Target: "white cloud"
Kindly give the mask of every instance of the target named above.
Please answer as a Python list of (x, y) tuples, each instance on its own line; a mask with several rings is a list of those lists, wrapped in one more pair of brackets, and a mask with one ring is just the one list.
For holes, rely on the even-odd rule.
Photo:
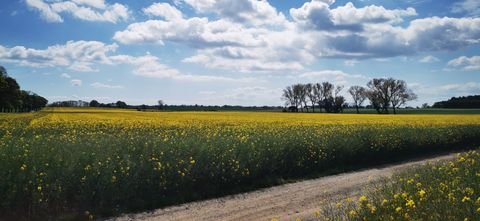
[(143, 12), (148, 15), (153, 16), (158, 16), (163, 18), (166, 20), (171, 20), (182, 19), (183, 15), (181, 11), (167, 3), (155, 3), (150, 6), (146, 8), (143, 9)]
[(49, 22), (63, 22), (63, 20), (61, 16), (51, 8), (49, 4), (46, 3), (42, 0), (26, 0), (26, 2), (28, 6), (37, 10), (41, 13), (42, 18)]
[(229, 21), (246, 25), (253, 25), (258, 26), (260, 25), (281, 26), (287, 21), (284, 15), (276, 10), (268, 1), (264, 0), (182, 0), (187, 4), (194, 8), (197, 12), (204, 13), (215, 13), (220, 17)]
[(199, 99), (202, 103), (211, 104), (215, 104), (240, 105), (246, 105), (244, 104), (261, 106), (268, 105), (276, 105), (280, 104), (280, 96), (282, 93), (282, 89), (278, 88), (270, 88), (262, 86), (249, 86), (247, 87), (241, 87), (232, 89), (225, 91), (220, 92), (212, 91), (207, 91), (199, 92), (207, 96), (203, 96)]
[(119, 21), (125, 21), (129, 19), (130, 15), (127, 6), (117, 3), (111, 4), (107, 4), (102, 0), (75, 0), (65, 1), (57, 0), (53, 1), (35, 0), (25, 0), (26, 4), (31, 8), (39, 11), (42, 18), (48, 22), (63, 22), (63, 17), (59, 14), (65, 13), (69, 14), (76, 18), (81, 20), (107, 22), (116, 23)]
[(91, 84), (90, 85), (95, 88), (100, 88), (115, 89), (120, 89), (124, 87), (120, 85), (111, 85), (98, 82), (95, 82)]
[(436, 57), (431, 55), (427, 55), (429, 56), (426, 56), (419, 60), (419, 62), (424, 63), (431, 63), (440, 61), (441, 60)]
[(320, 82), (327, 81), (331, 82), (335, 84), (346, 85), (351, 85), (356, 82), (360, 80), (365, 80), (365, 84), (368, 78), (362, 75), (357, 75), (349, 74), (339, 70), (321, 70), (319, 71), (312, 71), (303, 73), (299, 75), (300, 78), (304, 78), (309, 80), (308, 81)]
[(456, 93), (462, 93), (466, 92), (473, 93), (477, 94), (480, 93), (480, 83), (476, 82), (466, 82), (468, 83), (456, 84), (449, 84), (438, 87), (439, 90), (443, 92)]
[(248, 78), (232, 78), (220, 76), (208, 75), (198, 75), (186, 74), (182, 73), (178, 70), (167, 65), (161, 63), (159, 58), (151, 55), (136, 57), (125, 55), (121, 55), (117, 56), (112, 56), (111, 59), (112, 62), (117, 63), (131, 64), (135, 66), (133, 73), (136, 75), (144, 77), (164, 79), (169, 79), (181, 81), (204, 82), (229, 82), (246, 83), (254, 81), (256, 79)]
[(70, 75), (66, 73), (62, 73), (60, 76), (60, 77), (69, 79), (72, 77)]
[(344, 63), (345, 66), (350, 66), (352, 67), (359, 63), (359, 61), (354, 59), (350, 60), (345, 60)]
[(313, 29), (326, 31), (339, 30), (362, 30), (364, 25), (368, 24), (389, 23), (398, 23), (402, 21), (402, 17), (413, 16), (417, 15), (416, 11), (412, 8), (408, 8), (404, 10), (390, 10), (386, 9), (382, 6), (377, 6), (373, 5), (362, 8), (357, 8), (350, 2), (343, 6), (338, 7), (334, 9), (329, 8), (332, 1), (317, 1), (313, 0), (305, 3), (301, 8), (294, 8), (290, 9), (290, 14), (297, 23), (307, 29)]
[(476, 0), (462, 0), (464, 1), (455, 2), (452, 6), (452, 10), (450, 10), (454, 13), (467, 13), (470, 15), (480, 15), (480, 1)]
[(449, 61), (447, 65), (451, 67), (459, 68), (466, 71), (476, 71), (480, 70), (480, 56), (474, 56), (470, 57), (463, 56), (459, 57)]
[(79, 5), (84, 5), (100, 9), (102, 9), (106, 8), (106, 5), (104, 0), (70, 0), (73, 2)]
[[(232, 70), (243, 72), (288, 72), (301, 70), (307, 65), (320, 58), (345, 58), (351, 60), (344, 65), (355, 65), (354, 60), (373, 58), (385, 58), (399, 56), (409, 56), (424, 52), (447, 50), (454, 50), (480, 42), (480, 18), (445, 18), (433, 17), (413, 20), (408, 23), (401, 23), (404, 18), (417, 15), (415, 8), (397, 9), (389, 9), (374, 5), (358, 8), (351, 3), (335, 8), (330, 8), (334, 1), (325, 1), (313, 0), (304, 4), (301, 8), (289, 10), (293, 20), (279, 19), (274, 26), (257, 20), (262, 16), (277, 18), (283, 16), (265, 1), (243, 0), (239, 1), (225, 0), (182, 0), (185, 4), (194, 8), (198, 13), (213, 14), (217, 16), (187, 18), (175, 7), (166, 3), (154, 4), (144, 11), (162, 16), (165, 20), (149, 20), (131, 24), (124, 30), (115, 33), (114, 40), (124, 44), (150, 43), (163, 45), (172, 42), (186, 45), (196, 50), (195, 54), (182, 60), (186, 62), (199, 64), (209, 68)], [(271, 12), (260, 15), (262, 10)], [(238, 13), (230, 13), (234, 8)], [(159, 6), (155, 11), (153, 6)], [(243, 12), (245, 16), (239, 19)]]
[(82, 80), (76, 79), (72, 79), (70, 82), (72, 86), (81, 86), (82, 84)]
[(56, 45), (50, 46), (45, 49), (39, 49), (27, 48), (23, 46), (17, 46), (10, 48), (5, 47), (0, 45), (0, 61), (4, 62), (15, 63), (23, 66), (38, 67), (66, 67), (72, 70), (84, 72), (92, 72), (96, 70), (91, 67), (93, 63), (108, 64), (110, 63), (109, 54), (114, 53), (118, 46), (115, 44), (108, 45), (97, 41), (69, 41), (62, 45)]

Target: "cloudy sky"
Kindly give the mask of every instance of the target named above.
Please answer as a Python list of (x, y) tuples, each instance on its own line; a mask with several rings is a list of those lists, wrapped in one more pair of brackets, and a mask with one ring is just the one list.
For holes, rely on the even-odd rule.
[(392, 77), (405, 80), (420, 97), (412, 105), (436, 101), (458, 95), (480, 94), (480, 0), (313, 0), (305, 1), (267, 0), (169, 0), (9, 0), (0, 2), (0, 62), (24, 89), (34, 91), (52, 101), (71, 99), (96, 100), (103, 102), (125, 101), (130, 104), (155, 104), (161, 98), (168, 104), (181, 104), (282, 105), (280, 98), (282, 88), (290, 84), (328, 81), (348, 87), (352, 85), (365, 85), (368, 80), (375, 77)]

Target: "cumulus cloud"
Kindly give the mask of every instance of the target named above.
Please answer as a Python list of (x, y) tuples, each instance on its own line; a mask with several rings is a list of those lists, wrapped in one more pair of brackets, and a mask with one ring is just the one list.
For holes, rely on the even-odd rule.
[(95, 21), (116, 23), (119, 21), (125, 21), (129, 19), (130, 15), (128, 8), (124, 5), (117, 3), (111, 5), (104, 2), (104, 0), (77, 0), (63, 1), (59, 0), (54, 1), (36, 0), (25, 0), (27, 6), (38, 11), (43, 19), (48, 22), (63, 22), (62, 14), (69, 14), (75, 18), (88, 21)]
[(60, 77), (69, 79), (72, 77), (70, 75), (66, 73), (62, 73), (60, 76)]
[(456, 93), (463, 93), (468, 92), (472, 94), (478, 94), (480, 91), (480, 83), (478, 82), (466, 82), (468, 83), (456, 84), (449, 84), (438, 87), (439, 90), (443, 92)]
[(436, 57), (431, 55), (427, 55), (429, 56), (426, 56), (419, 60), (420, 63), (431, 63), (440, 61), (441, 60)]
[(245, 83), (255, 81), (251, 78), (232, 78), (220, 76), (208, 75), (199, 75), (185, 74), (176, 69), (162, 63), (158, 57), (150, 55), (141, 56), (137, 57), (126, 55), (119, 55), (117, 56), (112, 56), (111, 59), (112, 62), (117, 63), (130, 64), (135, 66), (133, 74), (144, 77), (164, 79), (170, 79), (182, 81), (205, 82), (230, 82)]
[(313, 29), (326, 31), (337, 30), (362, 30), (364, 25), (368, 24), (389, 23), (398, 23), (403, 21), (402, 17), (413, 16), (417, 15), (416, 11), (412, 8), (408, 8), (404, 10), (390, 10), (386, 9), (382, 6), (377, 6), (373, 5), (362, 8), (357, 8), (350, 2), (343, 6), (338, 7), (334, 9), (330, 9), (330, 4), (335, 1), (319, 1), (314, 0), (305, 3), (301, 8), (294, 8), (290, 9), (290, 13), (294, 20), (306, 29)]
[(120, 85), (114, 85), (106, 84), (98, 82), (95, 82), (89, 85), (93, 86), (91, 87), (98, 88), (115, 89), (120, 89), (124, 87)]
[(72, 86), (81, 86), (82, 84), (82, 80), (76, 79), (72, 79), (70, 82)]
[(203, 13), (215, 13), (221, 18), (234, 22), (249, 25), (253, 25), (257, 26), (262, 25), (267, 25), (276, 26), (284, 24), (286, 20), (285, 16), (277, 10), (265, 0), (214, 0), (182, 0), (188, 5), (198, 12)]
[(455, 2), (452, 6), (452, 7), (451, 11), (454, 13), (466, 13), (472, 15), (480, 15), (480, 1), (476, 0), (462, 0), (464, 1)]
[[(326, 58), (344, 58), (352, 60), (414, 55), (418, 53), (445, 50), (453, 50), (480, 43), (480, 18), (449, 18), (431, 17), (412, 20), (408, 23), (404, 23), (404, 18), (417, 15), (415, 8), (397, 9), (389, 9), (374, 5), (358, 8), (350, 2), (332, 9), (333, 0), (311, 0), (299, 8), (290, 9), (291, 22), (287, 19), (266, 1), (246, 0), (237, 1), (229, 0), (178, 0), (176, 5), (189, 5), (199, 14), (213, 14), (217, 16), (186, 18), (184, 14), (174, 6), (164, 3), (156, 3), (144, 9), (145, 13), (163, 18), (130, 24), (125, 30), (116, 32), (113, 39), (123, 44), (134, 44), (149, 43), (162, 45), (171, 42), (187, 45), (196, 50), (195, 54), (182, 60), (188, 63), (195, 63), (210, 68), (233, 70), (243, 72), (263, 72), (298, 71), (317, 59)], [(275, 26), (261, 21), (276, 21)], [(271, 19), (265, 19), (260, 16), (266, 16)], [(232, 13), (233, 8), (238, 13)], [(345, 65), (355, 65), (350, 62)]]
[(310, 81), (320, 82), (327, 81), (335, 83), (333, 84), (349, 85), (353, 82), (361, 80), (367, 80), (367, 77), (366, 77), (362, 75), (355, 75), (346, 73), (340, 70), (321, 70), (317, 71), (312, 71), (303, 73), (299, 75), (300, 78), (304, 78)]
[(271, 88), (263, 86), (249, 86), (245, 87), (240, 87), (227, 90), (220, 93), (213, 91), (203, 91), (199, 93), (209, 96), (204, 96), (200, 98), (200, 102), (208, 104), (217, 104), (219, 103), (231, 105), (243, 105), (245, 104), (261, 106), (266, 105), (277, 105), (280, 100), (279, 96), (282, 92), (282, 88)]
[(462, 56), (460, 57), (459, 57), (449, 61), (447, 65), (451, 67), (458, 68), (459, 68), (466, 71), (476, 71), (480, 70), (480, 56), (474, 56), (470, 57)]
[(23, 66), (38, 67), (66, 67), (72, 70), (83, 72), (92, 72), (97, 70), (92, 68), (92, 63), (109, 64), (110, 62), (109, 55), (114, 52), (119, 47), (115, 44), (106, 44), (96, 41), (69, 41), (62, 45), (59, 44), (47, 47), (46, 49), (39, 49), (27, 48), (23, 46), (17, 46), (9, 48), (0, 45), (0, 61), (19, 64)]
[(146, 8), (143, 9), (143, 12), (148, 15), (152, 16), (156, 16), (164, 18), (166, 20), (172, 20), (181, 19), (183, 16), (182, 12), (180, 11), (175, 7), (167, 3), (155, 3), (150, 6)]

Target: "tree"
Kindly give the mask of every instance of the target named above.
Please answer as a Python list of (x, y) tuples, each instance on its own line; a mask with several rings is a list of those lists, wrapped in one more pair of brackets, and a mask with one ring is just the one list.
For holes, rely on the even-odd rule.
[(46, 99), (34, 93), (26, 91), (20, 89), (20, 86), (14, 78), (8, 76), (6, 69), (0, 65), (0, 111), (5, 112), (13, 112), (15, 111), (20, 112), (24, 112), (34, 110), (38, 110), (44, 107), (48, 102)]
[(117, 101), (115, 104), (116, 107), (121, 108), (126, 108), (127, 106), (127, 104), (125, 102), (121, 101)]
[(402, 80), (398, 80), (391, 78), (386, 79), (382, 78), (375, 78), (368, 82), (367, 85), (368, 89), (367, 96), (378, 113), (389, 113), (388, 109), (391, 104), (395, 115), (396, 113), (396, 109), (404, 104), (409, 101), (417, 99), (417, 95), (410, 90), (407, 86), (406, 82)]
[(367, 95), (366, 90), (364, 87), (360, 86), (351, 86), (348, 91), (352, 97), (353, 101), (355, 105), (357, 114), (359, 113), (359, 108), (362, 104), (367, 98)]
[(405, 81), (401, 80), (396, 80), (391, 78), (387, 80), (390, 87), (390, 91), (391, 95), (390, 97), (392, 106), (393, 108), (394, 114), (396, 114), (396, 108), (397, 108), (405, 104), (406, 102), (417, 99), (417, 95), (407, 87), (407, 83)]
[(311, 103), (312, 107), (312, 112), (315, 112), (315, 106), (317, 102), (317, 97), (315, 91), (315, 85), (309, 83), (305, 85), (305, 88), (306, 94), (308, 98)]
[(158, 109), (161, 110), (163, 109), (165, 104), (163, 100), (158, 100)]
[[(302, 111), (302, 113), (307, 105), (307, 94), (305, 88), (306, 87), (302, 84), (296, 84), (292, 86), (294, 87), (293, 88), (294, 96), (297, 97), (298, 103), (299, 101), (299, 106), (301, 107)], [(308, 113), (308, 109), (307, 107), (307, 111)]]
[(375, 78), (373, 79), (367, 83), (368, 90), (368, 97), (371, 102), (372, 106), (376, 109), (378, 113), (387, 113), (388, 115), (388, 109), (390, 105), (391, 98), (390, 87), (390, 83), (386, 80), (388, 79), (378, 78), (380, 79)]
[(333, 95), (334, 85), (328, 82), (322, 82), (321, 87), (322, 101), (323, 107), (324, 107), (326, 112), (332, 112), (332, 109), (334, 100)]
[(100, 105), (100, 104), (97, 100), (93, 100), (89, 103), (89, 107), (99, 107)]
[(323, 88), (322, 84), (318, 83), (317, 83), (313, 85), (313, 92), (315, 99), (318, 104), (320, 112), (322, 112), (323, 102)]
[(286, 106), (290, 106), (289, 107), (290, 110), (292, 106), (295, 109), (292, 111), (298, 112), (298, 105), (297, 96), (296, 96), (292, 87), (293, 86), (287, 86), (283, 91), (282, 98), (285, 102)]

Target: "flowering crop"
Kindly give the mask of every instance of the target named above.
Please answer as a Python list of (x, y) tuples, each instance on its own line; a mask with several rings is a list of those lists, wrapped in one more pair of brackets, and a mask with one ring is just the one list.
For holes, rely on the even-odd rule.
[[(480, 115), (354, 115), (224, 112), (139, 112), (126, 110), (98, 109), (64, 109), (58, 108), (37, 113), (21, 114), (0, 114), (0, 214), (16, 213), (30, 219), (49, 216), (72, 216), (78, 218), (94, 218), (98, 215), (105, 216), (127, 211), (150, 209), (166, 205), (232, 193), (261, 186), (279, 183), (283, 179), (296, 178), (361, 166), (372, 162), (387, 161), (404, 156), (456, 146), (473, 145), (480, 143)], [(418, 206), (418, 201), (413, 201), (409, 206)], [(424, 194), (427, 198), (430, 192), (426, 189)]]
[(351, 202), (339, 208), (339, 212), (324, 211), (324, 214), (335, 214), (335, 217), (328, 217), (316, 216), (324, 220), (407, 220), (480, 220), (480, 165), (478, 162), (480, 159), (480, 153), (477, 151), (472, 151), (460, 155), (454, 160), (426, 165), (410, 169), (397, 174), (390, 180), (384, 183), (380, 188), (372, 189), (368, 192), (368, 196), (363, 195), (355, 202)]

